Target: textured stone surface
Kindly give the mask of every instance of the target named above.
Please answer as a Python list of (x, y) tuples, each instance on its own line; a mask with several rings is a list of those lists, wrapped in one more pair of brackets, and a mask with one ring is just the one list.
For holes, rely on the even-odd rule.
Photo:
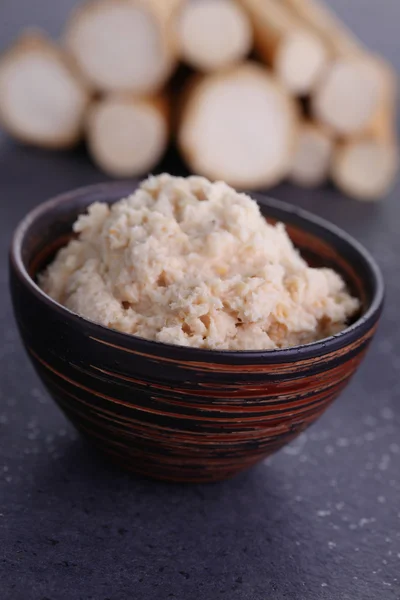
[[(365, 205), (347, 200), (331, 189), (310, 193), (285, 185), (272, 192), (276, 197), (294, 202), (332, 220), (362, 241), (377, 259), (383, 269), (387, 285), (387, 303), (379, 333), (369, 355), (348, 389), (315, 425), (290, 446), (259, 467), (226, 483), (204, 486), (165, 485), (129, 476), (102, 462), (75, 433), (41, 387), (24, 354), (14, 325), (7, 287), (6, 254), (12, 230), (28, 209), (55, 193), (106, 179), (92, 167), (83, 151), (70, 154), (49, 154), (21, 148), (0, 136), (0, 283), (1, 287), (0, 400), (0, 575), (2, 600), (193, 600), (270, 600), (400, 600), (400, 334), (399, 319), (400, 287), (399, 186), (387, 201), (379, 205)], [(355, 0), (351, 3), (336, 0), (335, 4), (370, 44), (400, 63), (397, 30), (400, 10), (397, 0)], [(23, 14), (28, 2), (4, 0), (0, 9), (0, 29), (2, 44), (20, 24), (32, 22), (43, 12), (42, 24), (55, 31), (62, 12), (59, 3), (29, 2), (29, 14)], [(183, 168), (171, 155), (163, 167), (177, 173)]]

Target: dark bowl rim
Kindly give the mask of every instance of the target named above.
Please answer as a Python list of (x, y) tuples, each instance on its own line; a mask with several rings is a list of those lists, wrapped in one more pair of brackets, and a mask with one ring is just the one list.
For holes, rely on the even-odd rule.
[(83, 317), (58, 303), (42, 291), (26, 270), (22, 258), (22, 247), (25, 235), (38, 217), (57, 208), (59, 204), (70, 202), (77, 197), (96, 192), (106, 195), (109, 190), (121, 190), (121, 197), (134, 191), (139, 181), (116, 181), (83, 186), (55, 196), (33, 208), (20, 222), (15, 229), (10, 246), (10, 263), (21, 280), (38, 299), (46, 304), (50, 309), (69, 319), (78, 326), (83, 324), (93, 331), (94, 337), (111, 337), (124, 348), (135, 345), (135, 350), (152, 355), (159, 354), (161, 349), (165, 355), (187, 360), (229, 358), (229, 362), (239, 359), (244, 360), (263, 359), (267, 362), (290, 362), (312, 358), (336, 351), (360, 338), (378, 319), (384, 302), (385, 286), (381, 270), (368, 250), (352, 236), (334, 224), (301, 208), (281, 200), (276, 200), (259, 192), (246, 192), (260, 204), (266, 208), (270, 207), (281, 212), (285, 215), (298, 217), (300, 220), (308, 222), (338, 238), (351, 247), (364, 261), (372, 280), (375, 293), (367, 310), (353, 323), (338, 333), (318, 341), (282, 349), (266, 350), (216, 350), (168, 344), (117, 331)]

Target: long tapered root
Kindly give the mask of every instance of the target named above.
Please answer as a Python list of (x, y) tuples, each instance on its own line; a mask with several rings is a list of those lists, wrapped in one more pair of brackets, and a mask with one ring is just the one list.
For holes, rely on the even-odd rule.
[(89, 150), (96, 164), (109, 175), (116, 177), (130, 177), (142, 175), (151, 170), (158, 162), (165, 151), (168, 141), (169, 134), (167, 105), (164, 99), (137, 99), (127, 95), (117, 95), (105, 99), (97, 103), (90, 109), (87, 120), (87, 137)]
[(274, 66), (278, 77), (290, 92), (297, 96), (306, 96), (312, 92), (327, 65), (327, 53), (324, 45), (319, 38), (311, 32), (299, 29), (285, 36), (276, 52)]
[(399, 162), (398, 157), (398, 149), (394, 146), (385, 144), (377, 140), (366, 139), (353, 142), (349, 142), (339, 147), (333, 162), (332, 173), (333, 180), (342, 191), (349, 196), (359, 200), (368, 201), (378, 200), (388, 194), (393, 186)]
[(353, 33), (334, 13), (322, 0), (281, 0), (285, 5), (311, 29), (324, 40), (330, 52), (335, 56), (351, 55), (364, 52), (364, 48), (360, 41)]
[(159, 1), (123, 0), (92, 0), (78, 8), (72, 16), (67, 26), (65, 34), (65, 43), (88, 82), (96, 89), (104, 92), (125, 91), (141, 94), (148, 94), (159, 90), (167, 80), (174, 65), (173, 41), (169, 37), (166, 20), (166, 8), (173, 5), (170, 0)]
[(0, 61), (0, 119), (3, 126), (14, 137), (26, 143), (46, 148), (60, 149), (69, 147), (75, 144), (81, 136), (84, 113), (89, 99), (88, 91), (64, 56), (51, 41), (41, 34), (32, 32), (24, 35), (9, 49)]
[(291, 181), (299, 185), (306, 187), (315, 187), (326, 182), (329, 176), (334, 145), (334, 141), (331, 135), (322, 128), (311, 122), (304, 122), (299, 126), (297, 143), (290, 174)]
[(273, 77), (260, 67), (251, 63), (247, 63), (221, 74), (211, 75), (202, 79), (194, 85), (189, 94), (182, 115), (178, 135), (179, 146), (188, 164), (193, 171), (215, 180), (220, 179), (240, 188), (255, 188), (271, 185), (282, 179), (288, 172), (291, 164), (297, 120), (296, 110), (292, 99)]
[(180, 53), (183, 60), (195, 69), (206, 72), (224, 69), (240, 61), (250, 52), (253, 43), (251, 26), (247, 15), (239, 5), (233, 0), (189, 0), (183, 6), (177, 19), (176, 28)]
[(379, 200), (389, 193), (394, 184), (399, 166), (399, 151), (396, 133), (397, 85), (397, 76), (385, 62), (379, 61), (381, 72), (383, 91), (381, 102), (367, 130), (360, 136), (344, 141), (337, 146), (332, 165), (332, 177), (337, 186), (346, 194), (357, 199), (367, 201)]
[(343, 136), (349, 136), (357, 134), (366, 129), (371, 121), (381, 101), (383, 87), (381, 73), (374, 58), (366, 56), (356, 56), (358, 57), (340, 58), (332, 63), (321, 80), (312, 99), (312, 107), (315, 118), (331, 129), (337, 134)]
[(328, 59), (328, 54), (324, 41), (309, 28), (279, 1), (273, 0), (240, 0), (241, 4), (249, 14), (254, 29), (255, 45), (258, 53), (266, 63), (274, 68), (277, 77), (292, 94), (301, 96), (309, 94), (312, 90), (326, 67)]

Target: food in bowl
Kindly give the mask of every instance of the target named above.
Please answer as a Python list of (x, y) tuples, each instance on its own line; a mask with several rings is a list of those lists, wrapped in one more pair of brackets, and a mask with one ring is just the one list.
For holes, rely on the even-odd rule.
[(285, 349), (257, 351), (222, 351), (166, 344), (124, 333), (79, 316), (53, 300), (38, 287), (36, 279), (56, 253), (70, 239), (73, 222), (95, 202), (106, 202), (110, 205), (131, 194), (136, 185), (131, 182), (114, 182), (74, 190), (51, 199), (32, 210), (21, 222), (14, 235), (10, 252), (10, 286), (15, 314), (21, 336), (35, 370), (53, 398), (75, 426), (91, 443), (125, 469), (163, 480), (191, 482), (215, 481), (229, 477), (257, 463), (286, 444), (317, 420), (346, 386), (358, 369), (375, 334), (383, 307), (384, 285), (381, 273), (373, 258), (356, 240), (333, 225), (296, 207), (259, 195), (255, 196), (263, 215), (272, 222), (283, 221), (292, 240), (310, 265), (331, 267), (342, 275), (361, 304), (360, 312), (342, 332), (321, 341)]
[(90, 320), (122, 332), (165, 343), (216, 350), (271, 350), (295, 346), (319, 340), (343, 330), (359, 309), (360, 302), (350, 294), (342, 277), (332, 269), (310, 267), (292, 243), (282, 223), (270, 224), (264, 218), (257, 203), (245, 194), (237, 192), (222, 182), (212, 183), (204, 178), (195, 176), (184, 178), (164, 174), (150, 177), (131, 195), (110, 206), (105, 203), (93, 203), (73, 226), (76, 237), (60, 250), (54, 260), (40, 276), (40, 286), (49, 296), (72, 311)]

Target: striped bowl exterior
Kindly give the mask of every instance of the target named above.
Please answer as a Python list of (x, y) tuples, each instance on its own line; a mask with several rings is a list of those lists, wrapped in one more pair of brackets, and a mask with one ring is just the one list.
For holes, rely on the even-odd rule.
[(113, 202), (133, 190), (132, 185), (118, 183), (91, 187), (67, 194), (41, 206), (28, 216), (16, 232), (11, 251), (11, 288), (16, 318), (24, 344), (39, 376), (56, 402), (78, 429), (96, 445), (126, 468), (154, 478), (178, 481), (210, 481), (226, 478), (252, 465), (282, 447), (317, 419), (347, 384), (363, 358), (375, 331), (383, 303), (383, 285), (378, 269), (367, 253), (345, 234), (307, 214), (275, 201), (257, 198), (266, 217), (287, 222), (290, 235), (310, 262), (334, 266), (344, 275), (353, 290), (364, 301), (363, 315), (343, 333), (317, 343), (286, 350), (269, 352), (230, 352), (208, 351), (156, 343), (113, 331), (81, 318), (56, 304), (42, 293), (33, 282), (34, 275), (65, 241), (75, 216), (94, 200)]

